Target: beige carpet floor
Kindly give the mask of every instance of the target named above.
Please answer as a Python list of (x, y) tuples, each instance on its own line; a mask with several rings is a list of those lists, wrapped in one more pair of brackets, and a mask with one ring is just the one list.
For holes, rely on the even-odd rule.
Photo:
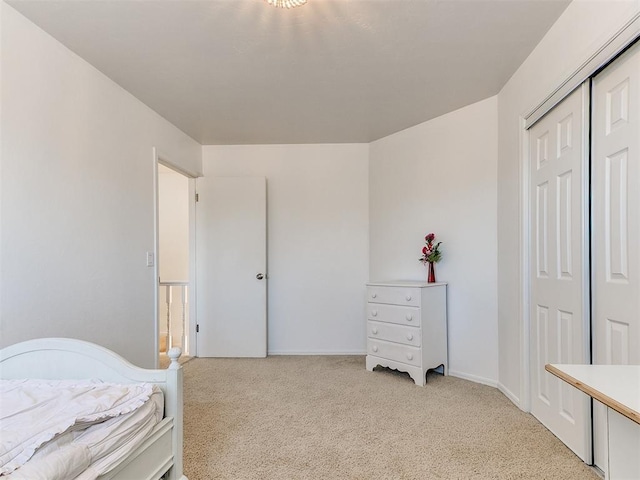
[(190, 480), (245, 479), (536, 479), (588, 480), (600, 478), (536, 420), (516, 407), (496, 389), (456, 378), (430, 374), (425, 388), (416, 387), (406, 374), (384, 369), (369, 372), (365, 370), (364, 357), (328, 356), (272, 357), (264, 359), (195, 359), (185, 364), (184, 398), (185, 406), (184, 458), (186, 474)]

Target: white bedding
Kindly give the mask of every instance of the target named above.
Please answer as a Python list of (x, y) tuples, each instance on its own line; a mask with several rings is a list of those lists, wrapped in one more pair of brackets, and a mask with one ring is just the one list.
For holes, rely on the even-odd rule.
[(141, 443), (163, 416), (163, 393), (156, 387), (150, 384), (117, 385), (98, 382), (18, 380), (1, 380), (0, 385), (0, 476), (5, 475), (12, 480), (63, 479), (91, 480), (108, 471), (124, 456)]

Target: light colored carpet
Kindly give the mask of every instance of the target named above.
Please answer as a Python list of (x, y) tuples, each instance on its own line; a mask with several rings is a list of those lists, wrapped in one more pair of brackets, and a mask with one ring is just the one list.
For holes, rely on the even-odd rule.
[(185, 407), (184, 457), (185, 473), (190, 480), (245, 479), (528, 479), (594, 480), (600, 478), (535, 419), (517, 408), (496, 389), (456, 378), (430, 374), (425, 388), (416, 387), (407, 375), (386, 369), (367, 373), (362, 356), (299, 356), (258, 359), (194, 359), (185, 365), (184, 397)]

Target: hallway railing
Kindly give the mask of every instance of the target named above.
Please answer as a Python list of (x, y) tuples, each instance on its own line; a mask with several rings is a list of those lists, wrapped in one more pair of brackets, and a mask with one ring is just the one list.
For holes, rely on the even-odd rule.
[(166, 334), (166, 351), (175, 346), (174, 341), (174, 334), (173, 330), (175, 325), (175, 321), (173, 309), (175, 295), (176, 301), (180, 303), (180, 343), (178, 346), (182, 347), (183, 352), (187, 350), (186, 342), (187, 338), (188, 300), (188, 294), (189, 282), (159, 282), (160, 290), (164, 292), (164, 306), (166, 309), (166, 314), (165, 316), (167, 333)]

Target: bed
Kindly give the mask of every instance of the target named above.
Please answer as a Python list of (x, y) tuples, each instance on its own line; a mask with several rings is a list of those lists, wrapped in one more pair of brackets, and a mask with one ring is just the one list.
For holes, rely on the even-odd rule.
[[(106, 472), (97, 478), (101, 480), (151, 480), (163, 478), (170, 480), (187, 480), (183, 473), (182, 455), (183, 435), (182, 369), (178, 362), (181, 352), (177, 347), (168, 352), (171, 362), (167, 370), (153, 370), (136, 367), (108, 349), (85, 341), (63, 338), (48, 338), (32, 340), (13, 345), (0, 350), (0, 379), (5, 380), (31, 379), (77, 381), (90, 379), (115, 384), (151, 384), (161, 390), (164, 401), (164, 416), (150, 430), (136, 448), (130, 451)], [(12, 475), (7, 475), (6, 479), (11, 480)]]

